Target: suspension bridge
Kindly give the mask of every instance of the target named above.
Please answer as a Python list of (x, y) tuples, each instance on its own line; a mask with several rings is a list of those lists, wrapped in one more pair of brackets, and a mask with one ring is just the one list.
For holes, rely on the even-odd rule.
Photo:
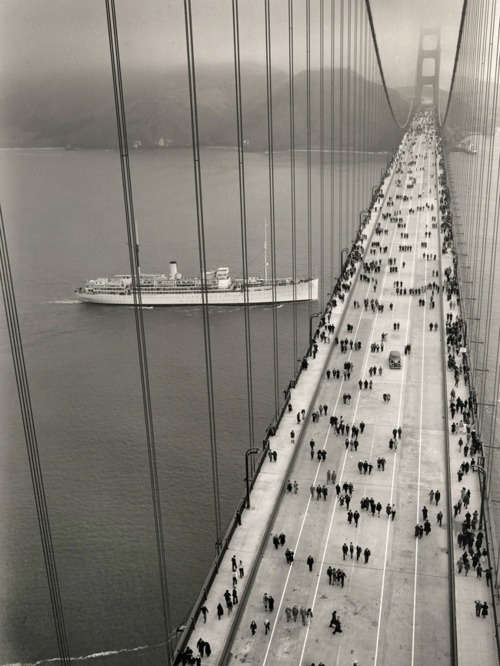
[[(169, 568), (149, 375), (147, 337), (140, 291), (135, 292), (134, 310), (162, 614), (161, 663), (353, 664), (497, 663), (500, 652), (499, 623), (500, 499), (496, 431), (499, 384), (499, 319), (496, 307), (500, 146), (496, 137), (500, 47), (499, 10), (496, 1), (463, 1), (448, 93), (439, 89), (442, 60), (439, 28), (420, 32), (414, 91), (406, 102), (389, 88), (370, 0), (305, 3), (286, 2), (288, 67), (286, 133), (277, 123), (272, 2), (262, 3), (265, 44), (266, 99), (263, 111), (268, 180), (271, 280), (275, 279), (280, 252), (291, 253), (293, 279), (298, 275), (297, 246), (306, 243), (308, 278), (317, 270), (321, 287), (320, 303), (307, 305), (307, 348), (302, 352), (298, 305), (292, 304), (292, 379), (283, 387), (278, 310), (272, 307), (271, 339), (273, 382), (269, 411), (270, 424), (263, 437), (255, 430), (250, 303), (243, 306), (248, 425), (245, 492), (228, 526), (222, 518), (210, 314), (206, 281), (202, 309), (207, 401), (216, 555), (198, 599), (177, 631), (173, 625), (167, 572)], [(71, 652), (45, 494), (4, 226), (1, 222), (1, 278), (60, 661), (67, 665), (76, 658)], [(139, 282), (140, 269), (117, 14), (114, 0), (105, 0), (131, 276)], [(204, 177), (196, 60), (196, 8), (185, 0), (184, 9), (199, 266), (202, 282), (208, 266), (204, 214)], [(237, 161), (243, 279), (249, 280), (244, 84), (239, 1), (231, 3)], [(289, 248), (278, 243), (275, 162), (285, 133), (289, 160)], [(371, 164), (358, 169), (353, 156), (381, 146), (391, 135), (392, 152), (381, 175)], [(299, 86), (295, 65), (298, 27), (305, 37), (305, 78)], [(306, 183), (298, 183), (296, 157), (304, 148), (306, 156)], [(298, 233), (298, 215), (302, 209), (308, 228), (304, 239)]]

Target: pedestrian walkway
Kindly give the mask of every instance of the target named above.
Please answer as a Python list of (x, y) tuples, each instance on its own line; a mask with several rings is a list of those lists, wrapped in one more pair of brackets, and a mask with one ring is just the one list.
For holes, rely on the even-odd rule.
[[(452, 645), (451, 581), (456, 579), (458, 656), (460, 661), (497, 664), (492, 616), (476, 618), (474, 600), (489, 597), (485, 581), (450, 572), (448, 521), (459, 531), (461, 523), (451, 515), (461, 489), (454, 480), (448, 494), (448, 472), (462, 463), (464, 456), (447, 430), (449, 383), (455, 376), (442, 360), (446, 342), (445, 322), (453, 300), (441, 286), (452, 255), (439, 256), (444, 234), (439, 213), (439, 152), (433, 127), (419, 120), (402, 143), (353, 248), (336, 292), (319, 325), (314, 353), (291, 396), (292, 411), (287, 412), (269, 446), (277, 452), (277, 460), (265, 462), (251, 494), (251, 508), (245, 511), (207, 599), (208, 617), (200, 618), (189, 643), (194, 650), (197, 640), (209, 641), (212, 654), (202, 663), (291, 664), (362, 664), (451, 663)], [(471, 492), (470, 512), (479, 495), (475, 479), (466, 483)], [(231, 592), (234, 584), (239, 602), (229, 609), (224, 596)], [(388, 362), (391, 351), (399, 353), (401, 367), (392, 369)], [(461, 378), (456, 390), (464, 401), (467, 394)], [(452, 438), (450, 461), (446, 438)], [(216, 615), (220, 603), (224, 615)]]

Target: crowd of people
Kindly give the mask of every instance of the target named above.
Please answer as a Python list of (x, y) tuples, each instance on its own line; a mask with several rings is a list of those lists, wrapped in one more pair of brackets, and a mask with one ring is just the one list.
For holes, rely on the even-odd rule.
[[(353, 336), (353, 323), (346, 324), (347, 337), (340, 337), (341, 328), (336, 329), (330, 319), (333, 309), (344, 300), (351, 287), (351, 282), (359, 267), (361, 280), (370, 283), (377, 292), (378, 279), (373, 276), (382, 272), (384, 264), (382, 259), (363, 260), (368, 240), (365, 231), (370, 216), (366, 214), (353, 246), (342, 268), (342, 272), (314, 336), (311, 354), (314, 359), (318, 351), (316, 340), (333, 345), (344, 355), (362, 348), (362, 341)], [(457, 572), (467, 575), (472, 568), (479, 579), (484, 575), (488, 585), (491, 580), (491, 568), (486, 566), (487, 552), (483, 543), (484, 535), (476, 511), (467, 511), (472, 492), (463, 485), (455, 505), (454, 520), (462, 517), (462, 508), (466, 512), (456, 541), (463, 552), (457, 562)], [(326, 483), (314, 481), (310, 486), (310, 501), (325, 503), (329, 497), (328, 488), (331, 482), (335, 490), (331, 495), (336, 507), (345, 509), (346, 523), (358, 529), (363, 511), (379, 518), (385, 513), (387, 518), (384, 522), (395, 520), (397, 509), (392, 499), (383, 502), (372, 497), (361, 497), (359, 504), (361, 512), (352, 506), (354, 484), (346, 480), (337, 481), (337, 471), (326, 470)], [(469, 370), (463, 348), (466, 342), (461, 317), (455, 306), (460, 304), (455, 257), (451, 268), (445, 270), (443, 276), (444, 297), (451, 310), (446, 317), (447, 366), (453, 373), (456, 389), (461, 378), (468, 384)], [(457, 474), (460, 482), (474, 468), (475, 459), (467, 457), (481, 454), (481, 444), (473, 426), (474, 401), (453, 390), (450, 397), (451, 435), (459, 437), (459, 450), (465, 455)], [(366, 424), (361, 420), (357, 426), (336, 412), (332, 413), (325, 403), (311, 411), (311, 423), (320, 424), (327, 417), (326, 427), (334, 436), (343, 437), (346, 451), (363, 450), (363, 434)], [(418, 286), (405, 284), (403, 275), (394, 284), (395, 296), (412, 296), (420, 307), (436, 308), (435, 298), (440, 292), (440, 284), (434, 279)], [(442, 175), (439, 182), (442, 249), (444, 254), (453, 252), (453, 240), (444, 179)], [(340, 548), (343, 566), (350, 567), (361, 560), (368, 565), (372, 554), (368, 544), (360, 545), (356, 539), (346, 540)], [(286, 623), (312, 624), (314, 604), (285, 604), (284, 615)], [(349, 383), (355, 364), (349, 359), (340, 367), (328, 368), (325, 372), (327, 382), (334, 378)], [(383, 374), (382, 366), (377, 364), (369, 367), (369, 378), (356, 380), (360, 391), (372, 390)], [(421, 508), (422, 520), (415, 525), (415, 537), (419, 539), (432, 533), (430, 512), (425, 505)], [(348, 574), (342, 567), (329, 565), (326, 570), (329, 585), (343, 587)], [(403, 429), (398, 423), (389, 434), (390, 463), (399, 443), (404, 444)], [(402, 229), (407, 229), (402, 210), (395, 210), (393, 200), (390, 205), (393, 209), (380, 217), (388, 224), (395, 222)], [(397, 267), (394, 257), (389, 256), (388, 245), (382, 246), (376, 239), (370, 249), (372, 257), (379, 253), (386, 255), (388, 272)], [(263, 621), (256, 616), (249, 624), (252, 637), (260, 631), (266, 636), (271, 630), (270, 620), (266, 617)], [(441, 528), (444, 516), (439, 507), (441, 492), (433, 489), (428, 492), (429, 504), (436, 507), (435, 521)], [(321, 463), (326, 460), (326, 448), (317, 448), (312, 438), (308, 449), (311, 461)], [(358, 473), (364, 477), (371, 476), (374, 466), (369, 457), (363, 457), (357, 461)], [(382, 296), (363, 300), (365, 312), (369, 309), (375, 314), (383, 312)], [(383, 333), (380, 340), (370, 342), (371, 354), (382, 353), (388, 341), (388, 333)], [(344, 633), (338, 611), (334, 609), (329, 626), (333, 634)], [(238, 580), (233, 577), (233, 591), (225, 590), (226, 613), (235, 605), (234, 594)], [(401, 148), (390, 167), (398, 174), (403, 174), (401, 160), (407, 155)], [(274, 599), (266, 592), (263, 597), (264, 613), (274, 612)], [(475, 601), (476, 616), (488, 616), (488, 602)], [(276, 550), (285, 546), (285, 534), (272, 534), (272, 542)], [(287, 480), (286, 489), (291, 496), (299, 494), (298, 481)], [(295, 561), (295, 552), (288, 546), (284, 551), (286, 563), (291, 567)], [(426, 227), (425, 238), (429, 239), (437, 234), (437, 216), (432, 217), (432, 231)], [(307, 421), (306, 409), (301, 409), (296, 417), (298, 431)], [(438, 255), (426, 250), (419, 257), (420, 261), (434, 261)], [(384, 472), (386, 463), (385, 456), (377, 455), (377, 471)], [(343, 395), (343, 405), (350, 405), (352, 397), (348, 385)], [(372, 207), (380, 206), (384, 196), (383, 190), (378, 190)], [(310, 572), (314, 570), (314, 554), (310, 552), (305, 562)], [(378, 221), (374, 237), (385, 236), (387, 231)], [(437, 322), (428, 323), (429, 332), (441, 332)], [(426, 131), (422, 120), (416, 124), (415, 135)], [(413, 251), (410, 241), (400, 246), (400, 252)], [(393, 321), (392, 332), (399, 335), (401, 322)], [(220, 601), (216, 610), (219, 620), (225, 611)], [(296, 433), (293, 429), (290, 434), (291, 444), (297, 443)], [(410, 214), (417, 214), (423, 206), (412, 206)], [(406, 342), (405, 356), (411, 353), (411, 343)], [(407, 202), (413, 199), (409, 180)], [(432, 278), (439, 278), (439, 270), (432, 269)], [(383, 402), (390, 402), (390, 394), (384, 393)], [(354, 308), (360, 307), (360, 301), (353, 301)], [(405, 230), (400, 233), (408, 239), (408, 234)]]

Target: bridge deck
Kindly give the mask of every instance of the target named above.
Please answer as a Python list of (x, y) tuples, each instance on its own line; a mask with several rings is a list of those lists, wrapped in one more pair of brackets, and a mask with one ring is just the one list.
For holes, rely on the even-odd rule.
[[(489, 587), (472, 568), (468, 576), (450, 570), (448, 527), (453, 520), (454, 563), (462, 555), (456, 540), (466, 509), (455, 518), (453, 508), (464, 487), (471, 490), (470, 513), (481, 509), (477, 474), (470, 472), (459, 483), (456, 471), (465, 458), (458, 445), (459, 435), (450, 434), (449, 395), (455, 384), (453, 373), (446, 369), (445, 317), (459, 315), (459, 307), (442, 292), (442, 277), (453, 257), (441, 254), (435, 137), (421, 132), (407, 134), (382, 188), (385, 196), (364, 226), (364, 262), (380, 266), (376, 271), (359, 267), (344, 301), (329, 313), (336, 332), (323, 342), (317, 338), (318, 351), (292, 393), (293, 412), (287, 414), (270, 443), (279, 458), (264, 465), (251, 496), (251, 509), (245, 512), (209, 596), (207, 621), (199, 620), (190, 642), (192, 649), (199, 638), (210, 643), (212, 652), (202, 663), (298, 664), (406, 664), (452, 663), (453, 633), (450, 599), (454, 599), (459, 663), (497, 664), (493, 616), (476, 618), (474, 600), (489, 601)], [(346, 502), (327, 479), (327, 470), (335, 470), (338, 484), (353, 483), (351, 510), (360, 512), (359, 525), (348, 522)], [(366, 424), (357, 448), (330, 424), (331, 414), (351, 425)], [(297, 424), (297, 411), (328, 405), (328, 414)], [(239, 602), (229, 616), (223, 592), (232, 591), (234, 574)], [(423, 507), (429, 511), (430, 534), (415, 538), (415, 524), (424, 525)], [(287, 618), (286, 608), (312, 609), (313, 619)], [(328, 567), (345, 571), (344, 585), (329, 584)], [(390, 369), (387, 357), (392, 349), (401, 352), (402, 369)], [(361, 498), (371, 498), (382, 507), (380, 514), (360, 507)], [(336, 609), (343, 631), (332, 636), (330, 620)], [(244, 565), (244, 577), (232, 572), (231, 556)], [(342, 552), (343, 544), (363, 549), (359, 558)], [(274, 611), (264, 610), (263, 593), (274, 597)], [(275, 547), (271, 535), (285, 533), (286, 545)], [(461, 377), (455, 391), (465, 399), (468, 392)], [(394, 427), (403, 429), (392, 449), (389, 445)], [(325, 369), (340, 369), (340, 379), (326, 377)], [(350, 378), (343, 378), (346, 361), (354, 363)], [(294, 551), (294, 564), (286, 564), (285, 548)], [(287, 480), (298, 482), (298, 492), (286, 491)], [(334, 337), (349, 340), (344, 354)], [(317, 485), (328, 487), (326, 499), (316, 493)], [(386, 513), (387, 504), (397, 510), (393, 521)], [(316, 451), (326, 450), (326, 461), (318, 462)], [(373, 465), (371, 472), (358, 467), (365, 460)], [(225, 610), (221, 620), (216, 616), (219, 601)], [(361, 350), (351, 349), (350, 340), (361, 342)], [(439, 505), (428, 493), (440, 490)], [(436, 521), (439, 510), (444, 514), (441, 528)], [(372, 383), (372, 388), (359, 388), (359, 381)], [(296, 444), (290, 442), (290, 430), (296, 431)], [(386, 462), (383, 471), (376, 463), (382, 457)], [(310, 555), (315, 560), (310, 572), (307, 560)], [(448, 463), (453, 476), (448, 486)], [(456, 598), (449, 588), (454, 579)], [(373, 298), (384, 308), (370, 305)], [(310, 439), (316, 446), (311, 458)], [(254, 637), (251, 630), (253, 620), (257, 626)], [(365, 548), (371, 553), (365, 564)], [(271, 623), (266, 634), (264, 621)]]

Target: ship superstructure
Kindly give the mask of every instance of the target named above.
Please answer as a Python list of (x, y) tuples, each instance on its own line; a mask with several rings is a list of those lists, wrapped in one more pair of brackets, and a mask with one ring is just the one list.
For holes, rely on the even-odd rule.
[(207, 271), (204, 280), (198, 277), (185, 277), (178, 271), (176, 261), (171, 261), (169, 274), (140, 274), (139, 285), (134, 286), (132, 275), (118, 275), (90, 280), (82, 287), (75, 289), (75, 294), (80, 300), (92, 303), (112, 305), (134, 305), (134, 292), (140, 290), (141, 302), (143, 306), (192, 305), (203, 304), (203, 292), (206, 291), (206, 302), (211, 305), (238, 305), (246, 303), (258, 304), (318, 300), (318, 278), (293, 281), (293, 278), (280, 278), (273, 281), (251, 276), (247, 280), (231, 278), (228, 267), (220, 267), (214, 271)]

